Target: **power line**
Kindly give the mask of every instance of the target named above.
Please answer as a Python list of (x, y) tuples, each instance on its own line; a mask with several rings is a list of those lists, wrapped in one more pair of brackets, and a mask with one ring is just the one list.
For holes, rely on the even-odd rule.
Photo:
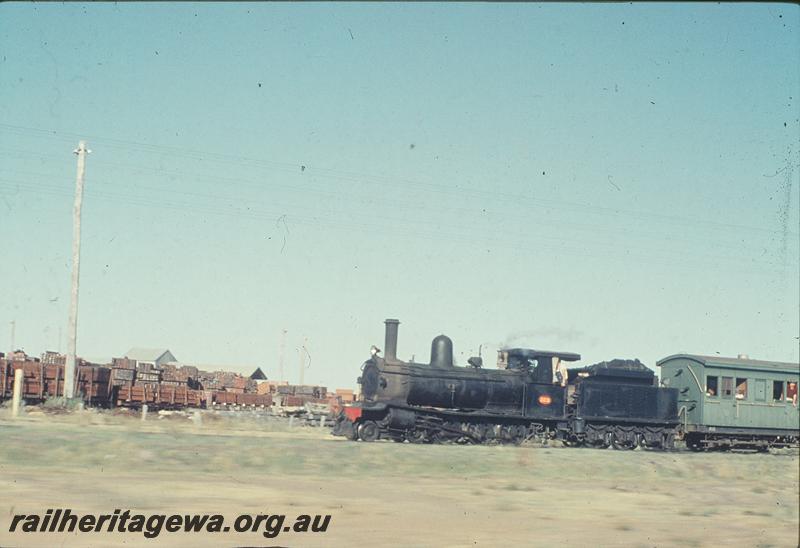
[[(164, 154), (166, 152), (199, 160), (255, 167), (279, 167), (296, 174), (302, 167), (310, 172), (317, 171), (319, 176), (368, 184), (377, 184), (383, 186), (387, 183), (394, 184), (398, 182), (430, 191), (459, 196), (470, 195), (492, 200), (503, 200), (515, 203), (526, 202), (537, 202), (554, 208), (558, 207), (571, 209), (580, 208), (616, 215), (635, 216), (646, 220), (661, 219), (665, 221), (706, 225), (729, 229), (733, 228), (757, 231), (775, 232), (771, 229), (728, 223), (721, 223), (704, 219), (668, 215), (656, 212), (631, 210), (569, 201), (534, 198), (523, 194), (515, 194), (460, 187), (458, 189), (433, 183), (425, 183), (403, 178), (395, 178), (379, 175), (332, 169), (315, 166), (306, 166), (299, 162), (280, 162), (214, 152), (207, 152), (171, 146), (157, 145), (92, 135), (92, 139), (125, 149), (134, 148), (143, 152)], [(29, 131), (48, 138), (65, 139), (74, 134), (64, 132), (4, 124), (0, 124), (0, 128), (15, 131)]]
[[(218, 212), (218, 205), (213, 206), (213, 211), (181, 202), (170, 202), (163, 199), (155, 201), (133, 196), (129, 194), (117, 194), (106, 192), (93, 191), (93, 194), (111, 199), (118, 199), (127, 203), (135, 200), (142, 205), (172, 205), (178, 208), (203, 212)], [(392, 222), (400, 224), (426, 225), (438, 229), (442, 226), (442, 222), (437, 220), (428, 221), (415, 218), (409, 223), (408, 219), (384, 216), (380, 219), (383, 224)], [(596, 235), (598, 229), (614, 231), (608, 227), (599, 227), (594, 225), (582, 223), (564, 223), (558, 227), (561, 232), (565, 230), (587, 229)], [(223, 196), (196, 193), (151, 187), (142, 187), (149, 190), (172, 192), (206, 198), (216, 203), (227, 198)], [(44, 191), (46, 188), (57, 193), (61, 188), (50, 185), (32, 185), (28, 182), (23, 182), (3, 179), (16, 185), (12, 188), (24, 188)], [(258, 215), (253, 207), (230, 205), (229, 209), (235, 211), (236, 217), (249, 216), (255, 218), (266, 218), (262, 215)], [(721, 242), (712, 242), (717, 246), (728, 247), (734, 249), (741, 249), (741, 245), (727, 245)], [(645, 236), (648, 232), (638, 229), (631, 235), (635, 237)], [(676, 239), (657, 231), (656, 235), (671, 241), (676, 241)], [(285, 214), (287, 210), (272, 210), (269, 215), (280, 215)], [(460, 232), (469, 232), (470, 225), (464, 227), (459, 226)], [(314, 219), (319, 219), (319, 215), (311, 217), (296, 215), (295, 218), (302, 217)], [(628, 227), (622, 230), (627, 234), (631, 231)], [(477, 227), (483, 231), (487, 227)], [(353, 221), (347, 221), (349, 225)], [(693, 241), (688, 239), (687, 243)], [(105, 187), (110, 188), (111, 184)]]
[[(619, 259), (634, 260), (637, 255), (628, 252), (638, 248), (628, 245), (622, 251), (612, 242), (582, 242), (577, 248), (573, 240), (540, 235), (535, 242), (513, 237), (518, 235), (503, 234), (501, 237), (493, 239), (483, 234), (473, 236), (462, 233), (454, 234), (441, 231), (421, 231), (417, 227), (399, 226), (388, 224), (377, 225), (303, 216), (292, 216), (293, 221), (300, 224), (371, 234), (377, 232), (413, 239), (418, 239), (465, 244), (473, 248), (477, 246), (495, 249), (504, 249), (520, 252), (530, 253), (532, 249), (542, 250), (549, 249), (555, 252), (585, 258)], [(647, 262), (675, 267), (694, 257), (709, 261), (734, 261), (739, 269), (743, 266), (741, 254), (734, 256), (720, 256), (703, 253), (697, 254), (679, 250), (672, 251), (661, 248), (656, 250), (656, 256), (671, 257), (677, 260), (668, 260), (660, 261), (656, 258), (648, 258)], [(186, 213), (187, 207), (183, 204), (134, 198), (96, 191), (88, 191), (89, 195), (102, 199), (150, 208), (154, 207)], [(191, 207), (190, 210), (204, 214), (273, 221), (277, 212), (266, 214), (255, 211), (243, 211), (233, 212), (214, 207), (203, 208)], [(24, 191), (40, 193), (45, 189), (18, 183), (16, 187)], [(769, 261), (758, 261), (755, 265), (765, 268), (781, 266)], [(69, 196), (68, 192), (48, 188), (45, 193), (63, 196)], [(591, 252), (599, 246), (611, 248), (601, 254)], [(652, 246), (647, 246), (647, 252), (653, 252)]]
[[(654, 231), (638, 227), (634, 230), (629, 226), (615, 228), (608, 225), (601, 226), (584, 222), (571, 221), (559, 223), (559, 231), (590, 232), (593, 236), (599, 231), (611, 233), (620, 233), (629, 238), (652, 240), (652, 236), (668, 241), (683, 241), (687, 243), (696, 243), (694, 238), (676, 238), (674, 233), (676, 229), (672, 224), (666, 234), (664, 230)], [(136, 188), (144, 190), (192, 196), (212, 200), (216, 203), (230, 199), (230, 195), (226, 196), (136, 184)], [(424, 215), (425, 210), (435, 213), (441, 208), (420, 208), (412, 211), (410, 203), (405, 205), (414, 225), (425, 225), (435, 228), (441, 227), (442, 221), (431, 216)], [(449, 210), (467, 215), (468, 223), (459, 227), (461, 231), (469, 232), (470, 224), (481, 224), (481, 228), (490, 221), (491, 215), (481, 218), (474, 209), (454, 209)], [(725, 243), (717, 239), (711, 242), (714, 246), (740, 250), (742, 246), (738, 243)], [(385, 215), (381, 217), (382, 222), (408, 223), (407, 218)], [(45, 177), (49, 174), (19, 170), (9, 170), (0, 168), (0, 171), (7, 171), (40, 177)], [(289, 185), (277, 185), (270, 183), (270, 188), (279, 187), (302, 193), (303, 188)], [(232, 206), (240, 217), (245, 209), (250, 210), (249, 206)], [(319, 195), (327, 198), (340, 197), (328, 192), (319, 192)], [(237, 179), (228, 179), (211, 176), (209, 180), (228, 180), (236, 183)], [(393, 206), (392, 213), (402, 213), (403, 206), (397, 208)], [(273, 212), (279, 216), (287, 210)], [(257, 189), (264, 190), (264, 184), (259, 184)], [(183, 175), (179, 172), (168, 172), (169, 174)], [(126, 193), (119, 199), (129, 199)], [(365, 203), (360, 197), (354, 201)], [(501, 218), (496, 222), (505, 222), (505, 218)], [(109, 183), (105, 188), (113, 188)], [(304, 203), (304, 211), (308, 210)], [(777, 230), (772, 234), (780, 234)], [(725, 236), (730, 234), (727, 230)], [(53, 173), (53, 177), (59, 176)], [(547, 224), (544, 220), (542, 224)], [(796, 235), (789, 231), (791, 235)]]
[[(176, 209), (184, 209), (206, 213), (223, 214), (218, 208), (218, 203), (228, 200), (230, 196), (185, 191), (168, 188), (136, 185), (140, 189), (158, 192), (164, 192), (203, 198), (214, 202), (213, 211), (199, 206), (163, 199), (155, 200), (133, 196), (127, 193), (117, 194), (106, 192), (93, 191), (92, 195), (112, 199), (117, 199), (126, 203), (138, 203), (142, 205), (159, 207), (172, 206)], [(693, 239), (676, 238), (674, 234), (666, 234), (662, 231), (649, 231), (638, 228), (634, 230), (630, 226), (619, 228), (576, 222), (559, 223), (558, 229), (561, 233), (568, 231), (589, 232), (595, 236), (599, 231), (612, 233), (620, 232), (627, 237), (628, 241), (632, 238), (652, 242), (654, 236), (658, 239), (671, 242), (682, 241), (688, 244), (698, 243)], [(263, 215), (282, 215), (286, 213), (286, 209), (259, 212), (251, 206), (238, 206), (231, 204), (228, 208), (230, 214), (239, 217), (261, 218), (268, 220), (275, 218)], [(429, 220), (423, 215), (417, 214), (411, 218), (410, 223), (417, 227), (421, 226), (435, 229), (441, 236), (441, 227), (444, 223), (440, 220)], [(471, 227), (484, 232), (488, 228), (498, 229), (496, 222), (489, 225), (489, 220), (483, 220), (480, 226), (472, 227), (469, 223), (464, 226), (459, 225), (459, 231), (465, 235), (469, 235)], [(383, 215), (380, 223), (410, 224), (408, 219)], [(727, 243), (717, 240), (710, 243), (715, 247), (723, 247), (736, 250), (743, 250), (740, 243)], [(320, 220), (320, 216), (299, 215), (294, 215), (295, 220)], [(43, 177), (47, 174), (26, 171), (15, 171), (21, 174)], [(60, 187), (49, 185), (40, 185), (35, 188), (45, 189), (44, 187), (57, 191)], [(557, 237), (556, 241), (572, 242), (572, 239)], [(335, 218), (327, 219), (329, 223), (341, 221)], [(31, 189), (29, 181), (17, 184), (27, 185)], [(108, 183), (104, 188), (113, 188)], [(351, 225), (353, 221), (346, 221), (347, 225)], [(587, 244), (595, 243), (588, 239)], [(544, 221), (541, 225), (548, 228)], [(633, 247), (626, 242), (626, 247)], [(509, 238), (506, 233), (503, 238)], [(15, 170), (1, 170), (14, 172)], [(308, 211), (305, 204), (304, 211)]]

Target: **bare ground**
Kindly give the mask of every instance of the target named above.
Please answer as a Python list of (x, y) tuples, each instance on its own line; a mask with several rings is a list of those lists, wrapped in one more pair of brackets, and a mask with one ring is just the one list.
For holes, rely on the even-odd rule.
[[(618, 451), (531, 446), (443, 446), (348, 442), (315, 428), (288, 429), (284, 424), (253, 418), (230, 419), (203, 414), (202, 425), (180, 416), (142, 421), (132, 417), (93, 412), (54, 416), (33, 412), (14, 422), (0, 409), (0, 546), (245, 546), (540, 546), (558, 544), (573, 546), (798, 546), (800, 462), (796, 450), (765, 454), (696, 454), (685, 452)], [(111, 513), (117, 507), (147, 514), (222, 513), (231, 522), (237, 514), (332, 514), (331, 524), (325, 533), (282, 533), (272, 540), (257, 533), (163, 533), (150, 541), (135, 533), (9, 533), (12, 514), (43, 513), (49, 508), (71, 508), (74, 513)]]

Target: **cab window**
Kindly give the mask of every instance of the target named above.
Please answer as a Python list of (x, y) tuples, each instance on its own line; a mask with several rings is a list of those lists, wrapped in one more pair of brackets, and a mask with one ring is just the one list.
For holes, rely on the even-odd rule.
[(710, 397), (714, 397), (718, 396), (718, 376), (707, 376), (706, 381), (706, 395)]
[(743, 378), (736, 378), (736, 399), (742, 400), (747, 398), (747, 379)]
[(721, 397), (729, 399), (733, 397), (733, 377), (722, 377)]
[(784, 385), (783, 381), (773, 381), (773, 400), (779, 402), (783, 400), (784, 389)]

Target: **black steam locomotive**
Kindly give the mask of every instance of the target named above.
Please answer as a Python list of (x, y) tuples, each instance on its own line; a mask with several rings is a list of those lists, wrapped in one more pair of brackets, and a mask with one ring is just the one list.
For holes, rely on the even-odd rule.
[(518, 443), (533, 438), (562, 440), (565, 444), (630, 449), (637, 447), (672, 448), (678, 422), (677, 389), (659, 387), (654, 373), (636, 360), (614, 360), (579, 369), (566, 370), (565, 363), (580, 360), (579, 354), (518, 348), (498, 352), (498, 369), (484, 369), (481, 357), (470, 358), (466, 367), (454, 366), (452, 341), (442, 334), (432, 340), (430, 363), (403, 362), (396, 355), (399, 320), (386, 319), (385, 358), (373, 347), (372, 357), (362, 365), (360, 402), (343, 408), (332, 433), (355, 440), (374, 441), (379, 438), (420, 443), (434, 442), (481, 443)]

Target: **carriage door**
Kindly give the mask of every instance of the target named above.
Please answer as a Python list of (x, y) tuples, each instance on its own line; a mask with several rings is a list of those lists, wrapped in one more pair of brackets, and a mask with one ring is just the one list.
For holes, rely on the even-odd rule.
[(749, 422), (744, 424), (746, 426), (756, 426), (769, 424), (769, 418), (771, 411), (767, 403), (767, 379), (753, 379), (751, 383), (752, 396), (749, 400), (748, 405), (748, 414)]

